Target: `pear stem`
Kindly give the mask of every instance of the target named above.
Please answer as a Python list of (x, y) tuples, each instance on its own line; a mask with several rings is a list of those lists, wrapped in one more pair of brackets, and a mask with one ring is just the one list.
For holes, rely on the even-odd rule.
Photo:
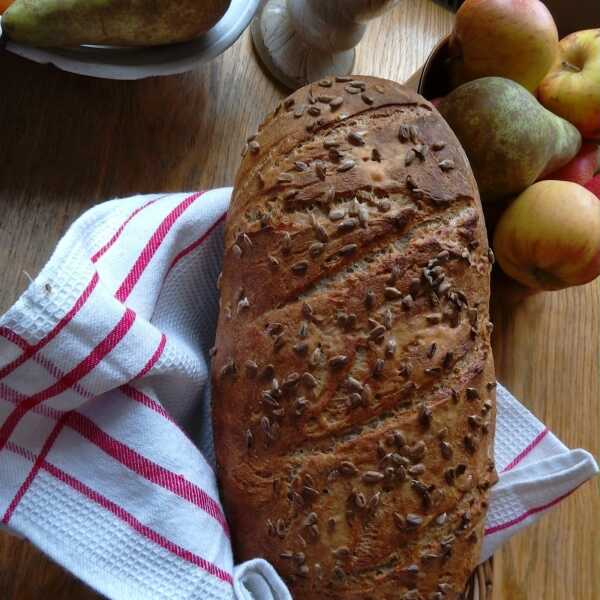
[(581, 72), (581, 68), (567, 61), (562, 61), (562, 67), (567, 70), (574, 72)]

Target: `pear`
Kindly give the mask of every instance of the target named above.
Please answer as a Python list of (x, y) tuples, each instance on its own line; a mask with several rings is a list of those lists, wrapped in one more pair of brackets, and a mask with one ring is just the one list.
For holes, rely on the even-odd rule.
[(16, 0), (2, 16), (2, 29), (12, 41), (40, 47), (67, 47), (85, 44), (131, 46), (150, 46), (190, 40), (211, 28), (223, 15), (229, 6), (230, 0), (154, 0), (150, 3), (145, 0)]
[(441, 100), (438, 108), (457, 136), (469, 158), (483, 202), (493, 202), (518, 194), (537, 180), (565, 165), (578, 153), (582, 142), (580, 133), (573, 125), (544, 108), (528, 90), (512, 80), (498, 77), (485, 77), (461, 85)]

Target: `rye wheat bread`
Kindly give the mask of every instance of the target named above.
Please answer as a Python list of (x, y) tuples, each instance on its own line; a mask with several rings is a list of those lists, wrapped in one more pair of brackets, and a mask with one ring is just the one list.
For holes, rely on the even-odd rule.
[(261, 555), (271, 562), (287, 582), (295, 599), (452, 599), (460, 596), (479, 555), (489, 487), (496, 477), (492, 459), (495, 414), (494, 375), (488, 315), (491, 260), (477, 188), (466, 158), (452, 131), (429, 102), (399, 84), (370, 77), (353, 80), (326, 80), (300, 89), (277, 107), (248, 145), (237, 178), (226, 226), (220, 313), (213, 363), (214, 429), (220, 484), (238, 561)]

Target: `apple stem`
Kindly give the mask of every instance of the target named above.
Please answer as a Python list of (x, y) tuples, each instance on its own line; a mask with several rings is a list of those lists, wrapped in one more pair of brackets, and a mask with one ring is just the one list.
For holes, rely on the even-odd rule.
[(581, 72), (581, 68), (567, 61), (562, 61), (562, 67), (567, 70), (574, 72)]

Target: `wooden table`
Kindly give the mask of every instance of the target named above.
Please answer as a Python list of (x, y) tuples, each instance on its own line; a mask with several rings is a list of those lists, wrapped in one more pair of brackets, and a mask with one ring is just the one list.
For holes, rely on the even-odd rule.
[[(259, 69), (247, 33), (226, 53), (210, 64), (184, 75), (136, 82), (113, 82), (74, 76), (1, 53), (0, 66), (3, 81), (0, 103), (0, 312), (8, 308), (27, 284), (26, 272), (35, 276), (70, 223), (85, 210), (101, 200), (143, 192), (192, 190), (231, 184), (238, 164), (242, 140), (285, 93)], [(515, 304), (498, 295), (493, 305), (495, 355), (498, 377), (570, 446), (586, 448), (600, 456), (600, 281), (586, 286), (557, 293), (542, 294)], [(598, 600), (600, 596), (600, 498), (597, 481), (583, 487), (538, 524), (511, 541), (496, 557), (495, 600)], [(451, 29), (453, 15), (426, 0), (410, 0), (371, 26), (358, 51), (356, 72), (403, 80), (418, 68), (437, 41)], [(0, 599), (5, 600), (79, 600), (99, 597), (56, 566), (27, 543), (2, 535), (0, 539)]]

